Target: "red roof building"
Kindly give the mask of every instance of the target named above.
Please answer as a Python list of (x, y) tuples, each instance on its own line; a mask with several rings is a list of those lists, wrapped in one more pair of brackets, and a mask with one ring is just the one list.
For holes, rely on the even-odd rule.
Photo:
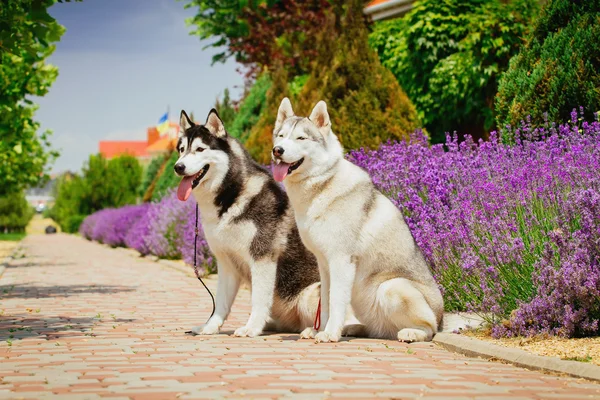
[(179, 127), (178, 123), (170, 122), (168, 131), (161, 136), (156, 127), (151, 127), (147, 129), (147, 140), (143, 141), (99, 141), (99, 151), (105, 158), (110, 159), (121, 155), (128, 154), (137, 158), (141, 163), (146, 164), (149, 160), (155, 156), (167, 153), (172, 151), (176, 144)]
[(146, 156), (149, 154), (145, 151), (148, 146), (147, 141), (99, 141), (99, 151), (105, 158), (110, 159), (120, 155), (127, 154), (131, 155), (137, 158)]

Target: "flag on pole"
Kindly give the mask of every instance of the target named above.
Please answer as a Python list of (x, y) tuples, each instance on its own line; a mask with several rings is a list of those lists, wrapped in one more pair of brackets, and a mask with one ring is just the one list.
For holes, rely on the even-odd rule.
[(169, 127), (169, 123), (168, 116), (169, 112), (167, 111), (159, 120), (157, 125), (156, 128), (160, 135), (168, 131)]

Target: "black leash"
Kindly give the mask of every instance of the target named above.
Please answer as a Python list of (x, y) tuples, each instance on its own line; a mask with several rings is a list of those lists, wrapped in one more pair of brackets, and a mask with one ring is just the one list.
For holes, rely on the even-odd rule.
[[(198, 227), (198, 221), (199, 215), (198, 208), (198, 204), (196, 204), (195, 211), (195, 227), (194, 250), (194, 272), (197, 278), (202, 284), (210, 296), (212, 301), (212, 312), (210, 316), (207, 321), (214, 315), (215, 311), (215, 300), (213, 295), (207, 286), (202, 280), (198, 271), (197, 260), (197, 240), (199, 232)], [(186, 334), (191, 334), (193, 331), (187, 331)]]

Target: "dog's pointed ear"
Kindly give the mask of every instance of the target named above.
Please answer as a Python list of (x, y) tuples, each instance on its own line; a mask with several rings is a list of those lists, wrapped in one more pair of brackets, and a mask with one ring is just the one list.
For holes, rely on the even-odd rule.
[(184, 135), (186, 131), (186, 130), (194, 126), (195, 125), (188, 116), (186, 112), (182, 109), (180, 116), (180, 122), (179, 124), (180, 128), (179, 133), (179, 137), (185, 136)]
[(314, 123), (325, 138), (328, 136), (331, 124), (329, 115), (327, 109), (327, 104), (322, 100), (316, 104), (311, 113), (309, 119)]
[(275, 131), (279, 129), (283, 125), (284, 121), (291, 117), (295, 115), (289, 98), (285, 97), (281, 102), (278, 111), (277, 118), (275, 124)]
[(213, 108), (209, 113), (206, 121), (205, 126), (209, 131), (213, 135), (217, 137), (222, 138), (226, 136), (226, 131), (224, 125), (222, 121), (218, 115), (217, 110)]

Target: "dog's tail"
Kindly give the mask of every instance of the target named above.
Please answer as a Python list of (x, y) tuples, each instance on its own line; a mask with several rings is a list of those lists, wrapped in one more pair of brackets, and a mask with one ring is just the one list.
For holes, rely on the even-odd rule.
[(317, 312), (320, 296), (321, 285), (320, 282), (316, 282), (303, 289), (299, 295), (297, 301), (297, 310), (299, 315), (300, 325), (301, 325), (300, 330), (308, 327), (313, 326)]

